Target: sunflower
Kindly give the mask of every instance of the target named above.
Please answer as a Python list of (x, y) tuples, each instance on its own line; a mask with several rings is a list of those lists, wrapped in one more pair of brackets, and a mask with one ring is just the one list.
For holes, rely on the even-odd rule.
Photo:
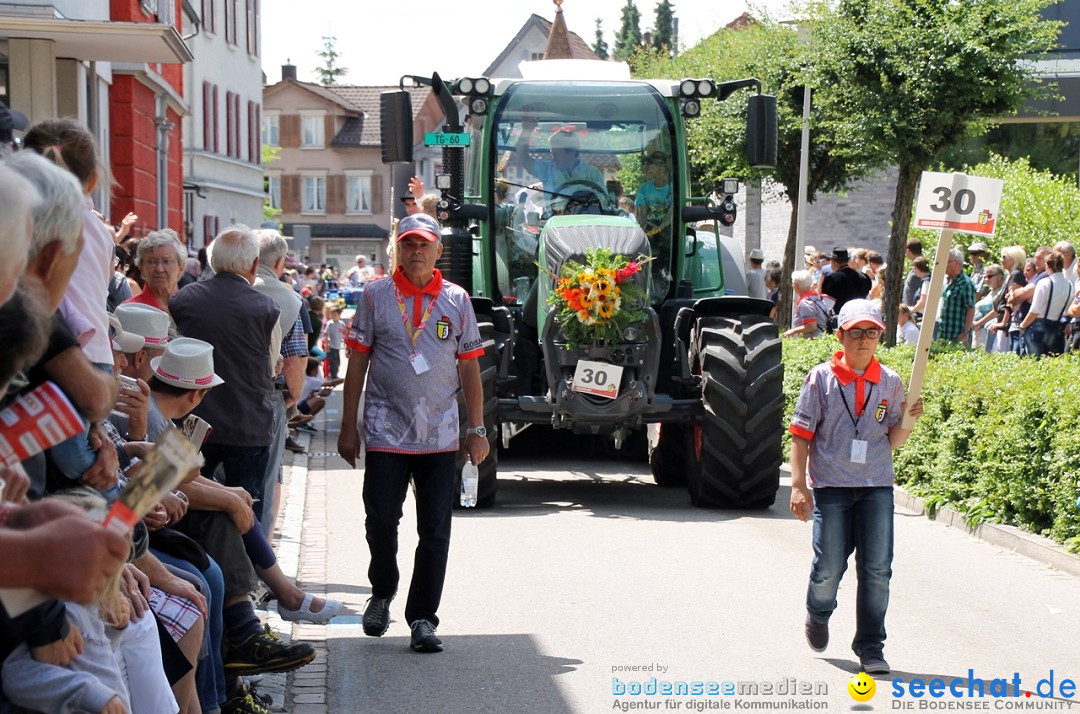
[(610, 279), (602, 278), (596, 282), (595, 289), (598, 294), (605, 295), (610, 292), (613, 286), (613, 282)]
[(597, 313), (598, 317), (604, 320), (608, 320), (612, 318), (617, 310), (614, 302), (609, 301), (600, 303), (597, 308)]

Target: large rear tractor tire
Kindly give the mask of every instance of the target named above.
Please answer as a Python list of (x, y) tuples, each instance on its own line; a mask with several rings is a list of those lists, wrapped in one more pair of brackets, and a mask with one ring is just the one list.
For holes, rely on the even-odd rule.
[(779, 486), (779, 472), (782, 461), (783, 410), (784, 405), (781, 345), (776, 324), (761, 315), (742, 315), (737, 317), (702, 317), (697, 321), (693, 337), (694, 363), (700, 369), (704, 414), (701, 426), (693, 435), (692, 444), (700, 460), (700, 468), (688, 469), (688, 491), (693, 504), (703, 507), (742, 509), (763, 509), (773, 505)]
[(693, 428), (685, 424), (661, 424), (658, 443), (650, 451), (649, 460), (654, 480), (657, 485), (664, 488), (683, 487), (687, 486), (687, 474), (691, 470), (695, 456), (692, 439)]

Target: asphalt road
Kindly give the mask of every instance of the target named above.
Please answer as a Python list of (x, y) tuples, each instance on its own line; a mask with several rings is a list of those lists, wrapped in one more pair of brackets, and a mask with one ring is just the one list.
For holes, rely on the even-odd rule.
[[(705, 511), (691, 507), (684, 491), (656, 488), (645, 464), (616, 459), (582, 439), (537, 430), (500, 459), (500, 490), (495, 509), (455, 513), (449, 573), (440, 614), (445, 653), (421, 656), (408, 649), (408, 626), (403, 620), (404, 593), (394, 602), (392, 627), (382, 639), (364, 637), (357, 616), (339, 618), (329, 628), (330, 712), (607, 712), (632, 704), (658, 711), (703, 711), (715, 708), (796, 711), (894, 710), (910, 707), (1066, 707), (1074, 700), (1060, 696), (1062, 679), (1079, 680), (1080, 581), (916, 515), (897, 510), (896, 556), (885, 653), (895, 671), (878, 679), (875, 698), (857, 705), (846, 686), (859, 667), (849, 647), (854, 631), (854, 565), (842, 584), (829, 649), (821, 655), (808, 650), (802, 631), (811, 528), (788, 515), (786, 477), (773, 508), (758, 512)], [(328, 471), (328, 592), (360, 612), (368, 594), (360, 473), (346, 468)], [(616, 695), (619, 686), (650, 685), (655, 676), (657, 685), (702, 682), (701, 695)], [(415, 537), (411, 496), (401, 531), (402, 583), (408, 583)], [(907, 681), (944, 679), (944, 696), (915, 698), (906, 692)], [(992, 699), (992, 678), (1012, 679), (1020, 676), (1020, 698)], [(1052, 671), (1056, 700), (1024, 696)], [(985, 699), (967, 697), (968, 670), (984, 681)], [(891, 679), (904, 679), (905, 696), (895, 698)], [(962, 698), (947, 691), (954, 677), (966, 680), (955, 685)], [(727, 681), (737, 692), (723, 695)], [(720, 693), (707, 694), (711, 682)]]

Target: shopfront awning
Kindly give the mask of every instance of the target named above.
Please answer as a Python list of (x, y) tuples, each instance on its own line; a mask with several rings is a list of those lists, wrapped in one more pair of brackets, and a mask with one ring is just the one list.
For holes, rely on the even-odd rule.
[(47, 17), (0, 17), (0, 37), (12, 39), (43, 39), (55, 42), (55, 57), (91, 61), (101, 61), (174, 64), (190, 62), (193, 58), (192, 52), (174, 27), (159, 23), (114, 22), (63, 19)]

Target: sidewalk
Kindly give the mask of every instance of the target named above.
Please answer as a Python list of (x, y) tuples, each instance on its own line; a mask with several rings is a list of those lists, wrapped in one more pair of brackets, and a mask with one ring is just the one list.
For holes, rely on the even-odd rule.
[[(286, 450), (284, 461), (284, 480), (278, 517), (272, 542), (281, 569), (288, 576), (296, 579), (298, 586), (319, 596), (325, 595), (327, 542), (325, 465), (327, 448), (336, 455), (336, 427), (340, 420), (341, 389), (327, 398), (327, 408), (312, 421), (318, 432), (298, 431), (297, 441), (306, 447), (307, 453), (299, 454)], [(267, 675), (259, 682), (259, 691), (271, 694), (274, 700), (272, 711), (299, 714), (329, 714), (327, 702), (327, 626), (285, 622), (278, 616), (275, 603), (271, 602), (265, 611), (256, 611), (286, 641), (306, 641), (316, 649), (316, 657), (313, 662), (291, 673)], [(327, 434), (327, 424), (334, 428), (332, 436)]]

